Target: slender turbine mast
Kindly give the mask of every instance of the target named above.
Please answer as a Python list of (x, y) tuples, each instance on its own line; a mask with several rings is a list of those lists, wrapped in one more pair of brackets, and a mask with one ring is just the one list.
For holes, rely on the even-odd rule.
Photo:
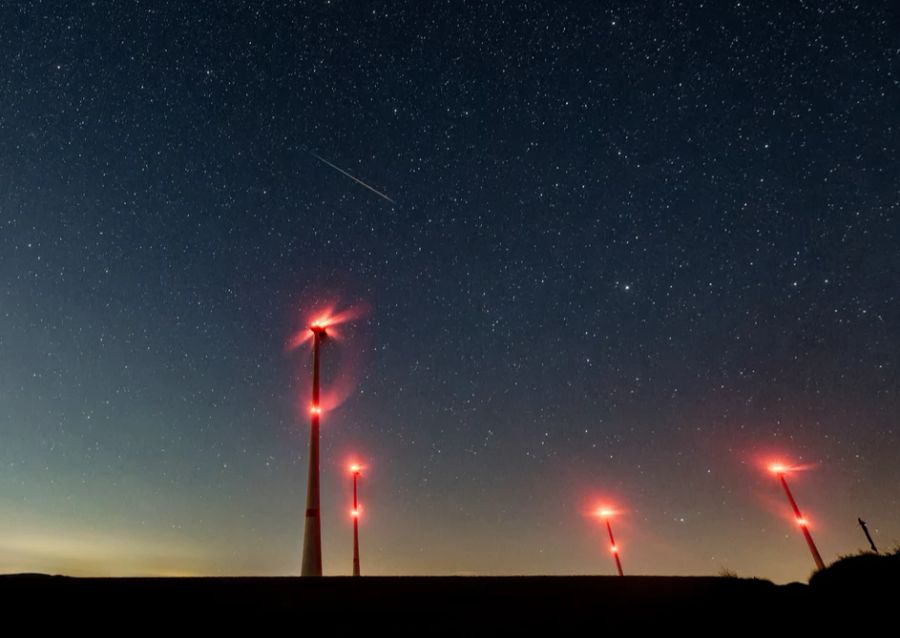
[(624, 576), (618, 550), (611, 527), (610, 518), (616, 513), (611, 510), (606, 508), (602, 508), (597, 511), (597, 515), (605, 521), (610, 543), (610, 550), (614, 558), (617, 570), (619, 576)]
[(358, 480), (361, 473), (361, 467), (354, 463), (350, 468), (352, 474), (353, 484), (353, 508), (351, 513), (353, 520), (353, 576), (360, 576), (359, 536), (358, 527), (360, 511), (358, 501)]
[(825, 565), (813, 540), (809, 531), (807, 520), (803, 517), (799, 508), (786, 482), (785, 475), (792, 468), (776, 463), (769, 466), (771, 473), (775, 475), (779, 478), (794, 513), (798, 525), (805, 539), (811, 554), (818, 570), (824, 569)]
[(311, 412), (311, 431), (310, 436), (307, 505), (305, 517), (304, 540), (301, 576), (322, 576), (321, 524), (320, 513), (319, 464), (319, 429), (321, 412), (320, 399), (320, 344), (327, 336), (325, 326), (315, 324), (309, 328), (313, 334), (313, 379)]

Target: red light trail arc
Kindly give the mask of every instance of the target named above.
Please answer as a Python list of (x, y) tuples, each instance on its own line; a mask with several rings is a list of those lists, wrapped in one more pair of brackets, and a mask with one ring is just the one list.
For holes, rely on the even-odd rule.
[(313, 338), (316, 329), (326, 330), (330, 339), (340, 338), (340, 334), (336, 327), (364, 316), (368, 311), (368, 305), (364, 303), (359, 303), (337, 312), (335, 308), (336, 304), (331, 304), (323, 309), (312, 312), (302, 328), (290, 337), (286, 345), (286, 351), (292, 351)]
[[(320, 414), (324, 414), (336, 408), (351, 396), (356, 387), (360, 362), (360, 349), (347, 350), (342, 348), (334, 350), (338, 360), (334, 361), (329, 353), (329, 371), (327, 387), (323, 381), (319, 400), (314, 406), (304, 400), (300, 403), (299, 410), (301, 414), (307, 414), (317, 408)], [(315, 330), (322, 330), (328, 341), (340, 343), (344, 338), (343, 327), (352, 321), (366, 315), (370, 308), (369, 303), (359, 302), (345, 309), (337, 310), (337, 302), (331, 302), (311, 312), (305, 313), (306, 317), (303, 327), (292, 334), (285, 344), (285, 351), (290, 352), (301, 347), (314, 338)], [(361, 335), (354, 333), (354, 340)]]

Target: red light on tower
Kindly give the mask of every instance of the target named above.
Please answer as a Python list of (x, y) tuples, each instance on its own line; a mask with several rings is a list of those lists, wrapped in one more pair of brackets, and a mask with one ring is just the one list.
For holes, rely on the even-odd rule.
[(360, 305), (337, 312), (332, 307), (318, 313), (299, 331), (288, 340), (287, 349), (292, 350), (311, 340), (313, 353), (313, 367), (312, 394), (309, 410), (311, 420), (308, 479), (303, 546), (302, 576), (322, 576), (322, 566), (320, 499), (319, 426), (323, 410), (320, 398), (320, 352), (322, 343), (327, 339), (332, 340), (337, 336), (334, 327), (360, 316), (364, 310)]
[(771, 473), (777, 476), (786, 494), (795, 516), (795, 520), (805, 539), (817, 568), (820, 570), (824, 569), (824, 563), (814, 542), (809, 531), (809, 525), (807, 519), (803, 517), (786, 481), (785, 475), (794, 469), (793, 467), (777, 462), (769, 464), (768, 468)]
[(301, 575), (306, 576), (322, 576), (322, 568), (319, 469), (319, 428), (321, 412), (320, 399), (320, 351), (321, 343), (328, 335), (322, 323), (316, 321), (309, 328), (313, 341), (313, 376), (312, 399), (310, 408), (311, 420), (309, 469), (308, 474), (307, 508), (305, 517), (304, 544)]
[(601, 507), (596, 510), (595, 515), (604, 520), (605, 522), (608, 533), (610, 545), (610, 551), (614, 558), (619, 577), (624, 575), (619, 555), (619, 549), (614, 538), (611, 526), (610, 519), (618, 513), (614, 510), (606, 507)]
[(351, 515), (353, 522), (353, 576), (360, 576), (359, 537), (359, 533), (358, 526), (360, 514), (360, 509), (358, 501), (358, 480), (361, 475), (362, 468), (358, 463), (354, 463), (349, 466), (349, 470), (352, 476), (353, 498), (353, 508), (351, 511)]

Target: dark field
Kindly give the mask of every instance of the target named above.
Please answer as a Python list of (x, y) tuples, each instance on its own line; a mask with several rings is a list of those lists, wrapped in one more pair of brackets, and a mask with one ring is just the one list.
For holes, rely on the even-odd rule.
[(271, 618), (308, 617), (314, 622), (340, 627), (358, 624), (408, 623), (413, 626), (427, 618), (433, 629), (460, 631), (474, 622), (481, 628), (504, 626), (524, 629), (535, 623), (575, 627), (587, 621), (605, 627), (623, 627), (678, 622), (695, 629), (715, 630), (723, 626), (740, 627), (773, 625), (778, 628), (799, 627), (837, 619), (852, 620), (856, 609), (864, 609), (870, 594), (855, 587), (849, 594), (842, 587), (823, 588), (796, 583), (779, 586), (765, 580), (709, 577), (408, 577), (242, 578), (75, 578), (34, 575), (0, 576), (0, 598), (8, 610), (52, 610), (96, 617), (125, 616), (130, 618), (177, 614), (221, 620), (240, 615), (262, 613)]

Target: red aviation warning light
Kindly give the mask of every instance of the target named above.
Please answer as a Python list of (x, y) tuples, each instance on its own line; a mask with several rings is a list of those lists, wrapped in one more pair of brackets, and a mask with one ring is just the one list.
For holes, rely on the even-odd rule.
[(362, 316), (366, 313), (368, 307), (364, 304), (358, 304), (338, 312), (334, 306), (327, 307), (326, 309), (315, 312), (302, 329), (292, 335), (287, 344), (287, 350), (293, 350), (317, 335), (332, 337), (338, 336), (335, 327), (353, 320)]

